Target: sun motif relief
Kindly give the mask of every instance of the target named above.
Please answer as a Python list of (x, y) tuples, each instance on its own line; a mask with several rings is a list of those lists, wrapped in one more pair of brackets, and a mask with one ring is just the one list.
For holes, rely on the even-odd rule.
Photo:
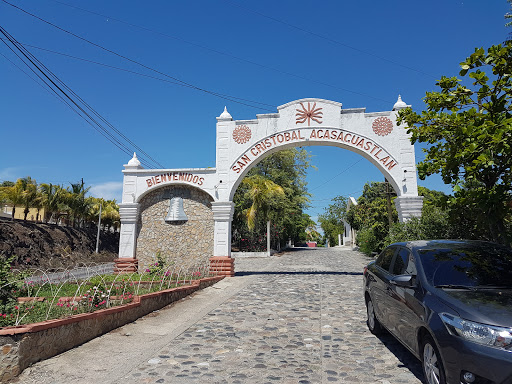
[(310, 119), (320, 124), (322, 123), (321, 119), (324, 112), (321, 112), (322, 108), (316, 108), (316, 101), (311, 108), (309, 101), (307, 108), (301, 103), (302, 110), (296, 109), (297, 113), (296, 114), (296, 124), (303, 123), (307, 120), (307, 124), (310, 125)]
[(232, 134), (234, 141), (239, 144), (243, 144), (249, 141), (252, 135), (252, 133), (249, 127), (245, 125), (241, 125), (234, 129), (234, 130)]
[(391, 120), (389, 118), (385, 117), (380, 117), (376, 119), (375, 119), (372, 125), (373, 130), (377, 135), (381, 136), (385, 136), (391, 133), (393, 129), (393, 124)]

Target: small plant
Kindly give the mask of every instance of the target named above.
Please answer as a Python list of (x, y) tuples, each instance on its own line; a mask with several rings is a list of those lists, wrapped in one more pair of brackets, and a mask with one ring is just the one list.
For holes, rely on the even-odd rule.
[(149, 266), (149, 268), (146, 268), (144, 272), (148, 273), (153, 276), (157, 275), (161, 275), (168, 271), (166, 258), (162, 255), (161, 250), (157, 251), (155, 255), (157, 261)]
[(77, 304), (83, 308), (87, 311), (92, 312), (95, 310), (105, 308), (109, 306), (110, 296), (110, 290), (106, 290), (101, 287), (95, 286), (91, 289), (88, 289), (80, 299)]

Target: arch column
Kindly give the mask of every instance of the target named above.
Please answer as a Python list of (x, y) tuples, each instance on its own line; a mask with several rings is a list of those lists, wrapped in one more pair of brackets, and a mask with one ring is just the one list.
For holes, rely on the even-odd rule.
[(420, 217), (422, 212), (423, 200), (423, 196), (400, 196), (395, 199), (395, 203), (399, 218), (400, 223), (408, 220), (414, 216)]
[(234, 276), (234, 259), (231, 258), (231, 227), (234, 210), (234, 204), (230, 201), (225, 202), (212, 202), (212, 209), (214, 221), (214, 254), (212, 258), (210, 258), (210, 265), (211, 271), (218, 275), (230, 276)]
[(121, 223), (119, 246), (119, 258), (115, 260), (114, 273), (128, 273), (137, 272), (137, 267), (138, 265), (135, 253), (136, 251), (137, 220), (139, 212), (139, 203), (121, 203), (119, 206), (120, 219)]

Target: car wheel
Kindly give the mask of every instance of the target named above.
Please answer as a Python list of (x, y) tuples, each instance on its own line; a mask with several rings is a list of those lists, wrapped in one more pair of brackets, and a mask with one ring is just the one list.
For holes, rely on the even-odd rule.
[(367, 313), (367, 324), (370, 331), (372, 333), (376, 335), (382, 333), (382, 327), (380, 323), (376, 318), (373, 304), (372, 300), (368, 297), (366, 301)]
[(427, 336), (423, 339), (421, 348), (422, 354), (422, 362), (423, 370), (427, 384), (446, 384), (444, 369), (441, 357), (433, 339), (429, 336)]

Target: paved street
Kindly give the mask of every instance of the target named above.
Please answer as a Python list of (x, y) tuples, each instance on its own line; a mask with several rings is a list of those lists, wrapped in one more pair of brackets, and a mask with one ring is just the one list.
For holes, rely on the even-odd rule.
[(242, 259), (236, 259), (236, 277), (226, 279), (173, 305), (47, 361), (36, 364), (22, 374), (18, 383), (284, 383), (403, 383), (421, 383), (421, 365), (415, 358), (388, 334), (378, 339), (368, 331), (365, 322), (365, 310), (362, 292), (362, 270), (368, 259), (359, 253), (337, 248), (324, 249), (297, 250), (278, 257)]

